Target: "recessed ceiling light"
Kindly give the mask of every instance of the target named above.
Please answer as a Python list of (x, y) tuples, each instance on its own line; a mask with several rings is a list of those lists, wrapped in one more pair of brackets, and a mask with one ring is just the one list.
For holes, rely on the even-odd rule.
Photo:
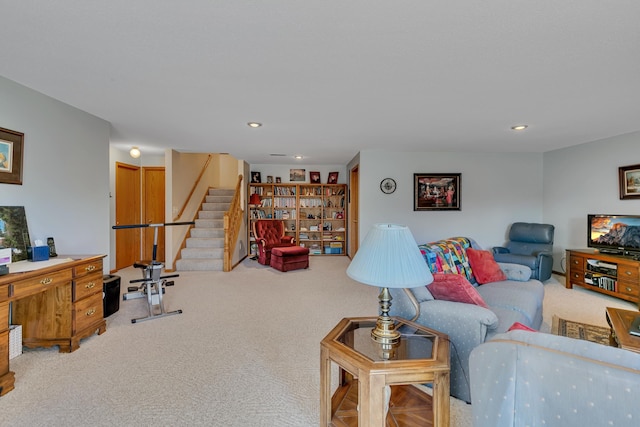
[(296, 155), (293, 157), (297, 160), (302, 160), (303, 158), (303, 156), (301, 155)]
[(528, 128), (528, 125), (514, 125), (516, 126), (512, 126), (511, 129), (516, 131), (520, 131), (524, 130)]
[(257, 122), (247, 122), (248, 126), (253, 128), (257, 128), (262, 126), (262, 124)]

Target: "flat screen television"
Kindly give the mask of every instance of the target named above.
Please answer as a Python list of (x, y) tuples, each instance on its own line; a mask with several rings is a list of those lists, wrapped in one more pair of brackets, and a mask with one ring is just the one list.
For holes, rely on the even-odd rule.
[(598, 249), (600, 252), (637, 257), (640, 256), (640, 215), (620, 215), (588, 214), (588, 246)]

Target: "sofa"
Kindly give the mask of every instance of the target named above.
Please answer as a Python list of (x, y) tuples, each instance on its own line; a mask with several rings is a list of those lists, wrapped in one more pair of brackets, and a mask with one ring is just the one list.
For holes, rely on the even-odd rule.
[(640, 406), (637, 401), (640, 394), (640, 354), (591, 342), (543, 333), (516, 330), (503, 334), (495, 335), (492, 339), (478, 346), (471, 353), (470, 362), (472, 409), (474, 426), (483, 427), (562, 425), (567, 427), (574, 426), (640, 426)]
[(456, 237), (418, 246), (435, 277), (455, 278), (448, 275), (456, 275), (470, 285), (484, 303), (484, 306), (434, 297), (429, 288), (435, 289), (434, 284), (408, 289), (390, 289), (392, 300), (390, 315), (404, 318), (448, 335), (451, 343), (451, 395), (466, 402), (471, 402), (469, 371), (469, 355), (473, 349), (495, 335), (505, 332), (515, 325), (539, 330), (542, 322), (542, 307), (544, 295), (544, 288), (541, 282), (530, 278), (531, 270), (526, 266), (511, 264), (498, 264), (504, 279), (480, 285), (474, 274), (468, 255), (473, 248), (475, 254), (479, 253), (488, 254), (493, 259), (489, 251), (483, 251), (472, 238)]

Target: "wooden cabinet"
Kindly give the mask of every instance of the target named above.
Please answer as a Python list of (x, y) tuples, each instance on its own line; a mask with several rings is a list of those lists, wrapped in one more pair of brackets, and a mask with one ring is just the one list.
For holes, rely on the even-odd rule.
[[(22, 345), (29, 347), (47, 347), (58, 345), (60, 352), (71, 352), (79, 348), (80, 340), (97, 332), (102, 335), (106, 330), (106, 322), (103, 317), (103, 255), (70, 257), (70, 261), (62, 262), (35, 270), (0, 276), (0, 396), (14, 389), (15, 380), (14, 373), (9, 370), (9, 325), (11, 304), (11, 323), (22, 325)], [(60, 256), (59, 260), (66, 257)]]
[(640, 308), (640, 261), (628, 257), (605, 254), (589, 249), (579, 249), (566, 250), (566, 258), (568, 262), (568, 270), (566, 278), (566, 287), (570, 289), (574, 286), (579, 286), (622, 299), (636, 303)]
[(106, 329), (106, 323), (103, 317), (103, 302), (102, 298), (103, 286), (102, 278), (103, 266), (102, 257), (91, 257), (78, 262), (63, 263), (58, 269), (48, 269), (40, 273), (36, 272), (24, 273), (27, 277), (11, 282), (12, 316), (12, 323), (22, 325), (23, 345), (32, 348), (58, 345), (61, 352), (72, 352), (79, 348), (80, 340), (94, 334), (97, 330), (101, 335)]
[(347, 225), (346, 218), (347, 186), (343, 184), (250, 184), (248, 195), (256, 194), (260, 195), (260, 204), (249, 204), (249, 222), (248, 226), (250, 243), (254, 245), (255, 240), (252, 233), (252, 223), (258, 219), (271, 219), (284, 221), (287, 235), (294, 237), (297, 244), (308, 247), (311, 255), (346, 255), (346, 247)]

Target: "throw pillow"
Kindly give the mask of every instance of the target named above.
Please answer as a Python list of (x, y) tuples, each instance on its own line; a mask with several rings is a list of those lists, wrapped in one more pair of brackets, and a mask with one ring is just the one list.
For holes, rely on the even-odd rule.
[(524, 330), (533, 332), (537, 332), (536, 330), (529, 327), (519, 322), (514, 322), (514, 324), (506, 331), (519, 330)]
[(477, 291), (464, 276), (456, 274), (433, 273), (434, 281), (430, 284), (426, 286), (435, 299), (479, 305), (488, 309), (488, 306)]
[(467, 253), (474, 276), (479, 284), (483, 284), (506, 280), (506, 276), (497, 263), (489, 251), (479, 250), (471, 248), (467, 248)]

